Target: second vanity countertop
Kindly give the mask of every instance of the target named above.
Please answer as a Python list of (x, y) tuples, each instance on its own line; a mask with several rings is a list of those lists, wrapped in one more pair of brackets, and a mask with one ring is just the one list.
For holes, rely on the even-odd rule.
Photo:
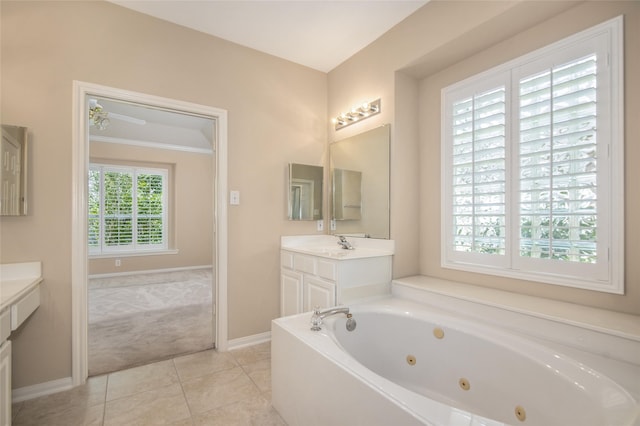
[(41, 272), (41, 262), (27, 262), (25, 263), (4, 264), (0, 265), (0, 311), (13, 304), (37, 286), (43, 280)]
[(393, 256), (395, 248), (395, 242), (392, 240), (388, 240), (354, 237), (347, 237), (348, 242), (355, 248), (352, 250), (343, 249), (337, 244), (338, 240), (337, 236), (325, 235), (304, 235), (302, 236), (285, 236), (281, 237), (281, 249), (306, 254), (338, 260), (345, 260), (387, 256)]

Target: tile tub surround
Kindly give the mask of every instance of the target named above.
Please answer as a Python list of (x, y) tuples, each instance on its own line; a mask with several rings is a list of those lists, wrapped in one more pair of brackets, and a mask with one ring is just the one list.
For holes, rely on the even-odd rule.
[(90, 378), (87, 384), (68, 391), (14, 404), (13, 426), (34, 425), (147, 425), (204, 425), (237, 426), (244, 425), (287, 426), (271, 405), (270, 342), (226, 352), (209, 350), (95, 377)]
[(182, 271), (129, 275), (89, 279), (89, 376), (101, 374), (172, 357), (181, 354), (191, 353), (211, 348), (213, 344), (212, 309), (212, 269), (208, 268)]

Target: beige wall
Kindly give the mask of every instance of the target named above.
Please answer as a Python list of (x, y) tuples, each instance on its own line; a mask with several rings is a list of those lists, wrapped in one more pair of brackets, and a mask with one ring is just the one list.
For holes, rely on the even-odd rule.
[[(88, 266), (88, 275), (186, 267), (213, 265), (213, 193), (214, 172), (212, 155), (204, 154), (92, 141), (90, 145), (90, 160), (110, 164), (120, 164), (168, 167), (170, 174), (169, 180), (170, 184), (169, 192), (171, 209), (169, 213), (171, 225), (169, 248), (178, 250), (177, 254), (123, 257), (117, 256), (90, 258)], [(115, 267), (115, 258), (121, 259), (121, 266)]]
[[(632, 218), (640, 217), (640, 199), (638, 186), (632, 183), (640, 181), (640, 173), (633, 160), (640, 159), (640, 149), (633, 142), (639, 139), (640, 126), (636, 118), (640, 110), (639, 83), (635, 76), (640, 75), (639, 52), (634, 41), (640, 39), (640, 6), (639, 2), (487, 1), (436, 1), (429, 3), (329, 74), (329, 115), (333, 116), (362, 101), (382, 97), (383, 111), (379, 116), (337, 132), (329, 131), (329, 138), (341, 138), (344, 131), (361, 132), (383, 122), (390, 122), (392, 127), (391, 148), (391, 237), (396, 240), (397, 253), (394, 259), (394, 276), (399, 277), (418, 273), (624, 312), (640, 314), (640, 265), (633, 261), (640, 256), (640, 226)], [(445, 270), (440, 265), (440, 93), (442, 87), (620, 14), (625, 14), (626, 72), (626, 152), (626, 295), (622, 296)]]
[(269, 331), (271, 319), (279, 314), (279, 240), (281, 235), (316, 234), (315, 223), (286, 221), (286, 167), (289, 162), (322, 165), (326, 146), (326, 74), (122, 8), (107, 2), (1, 1), (1, 121), (29, 127), (32, 140), (30, 214), (26, 217), (1, 217), (0, 262), (5, 263), (41, 260), (43, 265), (42, 305), (14, 337), (13, 387), (17, 388), (71, 376), (71, 309), (72, 145), (72, 81), (77, 80), (211, 106), (228, 110), (229, 188), (241, 191), (241, 205), (228, 207), (229, 225), (229, 338), (236, 338)]

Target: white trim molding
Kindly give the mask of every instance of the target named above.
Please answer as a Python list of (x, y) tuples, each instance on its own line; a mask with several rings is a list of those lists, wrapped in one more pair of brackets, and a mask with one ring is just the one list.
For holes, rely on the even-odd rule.
[(71, 377), (63, 378), (15, 389), (12, 390), (12, 402), (17, 403), (36, 398), (68, 390), (74, 387), (73, 381)]
[(85, 382), (88, 376), (87, 287), (88, 270), (87, 265), (88, 254), (87, 243), (87, 180), (89, 160), (88, 96), (97, 96), (144, 104), (187, 113), (208, 117), (214, 120), (216, 134), (213, 160), (216, 173), (214, 187), (214, 219), (215, 259), (211, 259), (215, 267), (215, 344), (218, 350), (227, 350), (228, 345), (227, 316), (227, 265), (228, 261), (227, 244), (227, 185), (228, 179), (227, 150), (227, 111), (219, 108), (151, 95), (118, 89), (80, 81), (73, 81), (72, 116), (72, 257), (72, 385), (76, 386)]
[(233, 339), (228, 342), (228, 350), (233, 350), (251, 346), (271, 341), (271, 331), (257, 334)]

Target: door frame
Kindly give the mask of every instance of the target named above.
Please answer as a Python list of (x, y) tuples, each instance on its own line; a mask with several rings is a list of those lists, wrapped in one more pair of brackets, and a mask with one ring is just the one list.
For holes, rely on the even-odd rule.
[(226, 110), (198, 104), (73, 80), (72, 116), (72, 254), (71, 262), (72, 296), (72, 384), (76, 386), (84, 383), (88, 376), (88, 297), (87, 283), (88, 279), (87, 218), (87, 181), (89, 161), (89, 137), (88, 96), (105, 97), (209, 117), (216, 122), (213, 160), (215, 169), (214, 188), (214, 238), (215, 252), (213, 261), (214, 269), (214, 307), (215, 317), (214, 340), (217, 350), (224, 351), (228, 349), (227, 279), (228, 269), (228, 227), (227, 208), (228, 178), (227, 115)]

